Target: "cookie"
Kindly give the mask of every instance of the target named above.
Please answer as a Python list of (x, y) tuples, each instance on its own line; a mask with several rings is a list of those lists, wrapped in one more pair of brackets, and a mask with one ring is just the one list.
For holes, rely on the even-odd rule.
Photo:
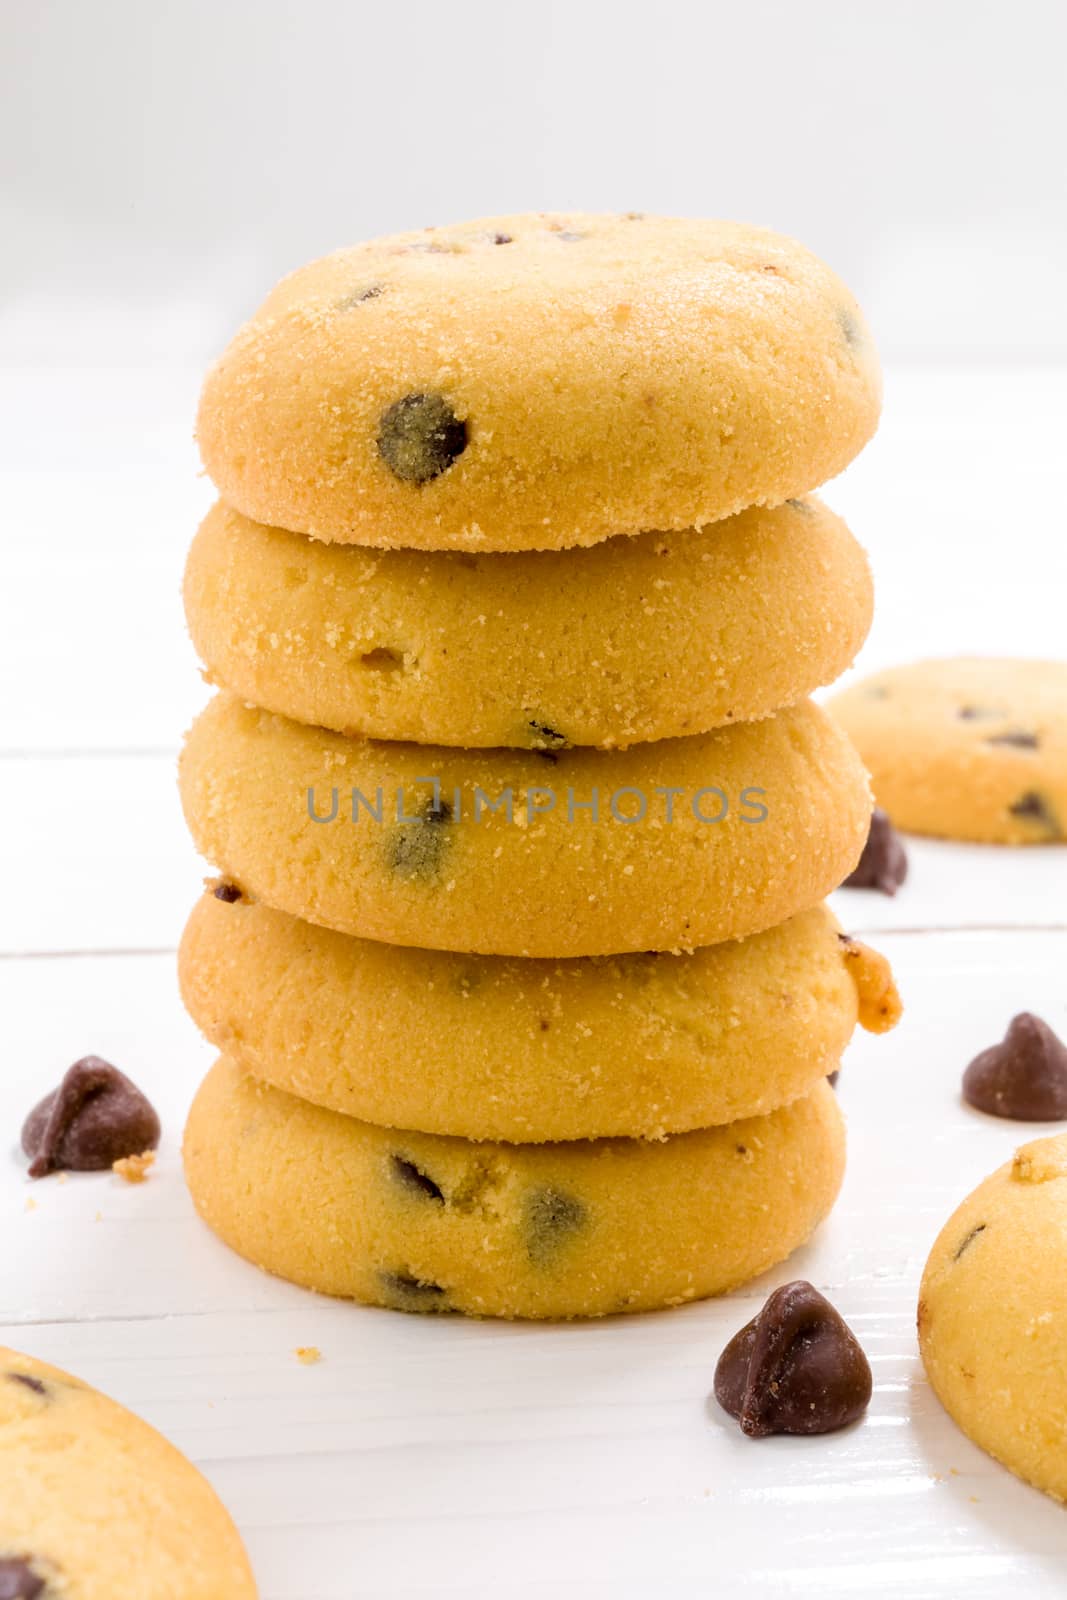
[[(821, 905), (757, 936), (684, 954), (643, 954), (552, 962), (405, 949), (317, 928), (256, 902), (220, 900), (210, 888), (194, 908), (182, 941), (178, 966), (186, 1008), (207, 1037), (248, 1071), (308, 1101), (385, 1126), (508, 1141), (555, 1141), (619, 1135), (652, 1138), (767, 1112), (807, 1092), (836, 1068), (861, 1012), (856, 970), (830, 911)], [(860, 975), (865, 1000), (879, 989), (869, 976)], [(875, 1009), (862, 1015), (867, 1027), (885, 1026)]]
[(880, 375), (871, 340), (853, 297), (831, 271), (799, 244), (762, 229), (725, 222), (635, 216), (540, 214), (504, 217), (378, 239), (313, 262), (283, 279), (207, 374), (197, 428), (204, 465), (227, 502), (251, 518), (333, 542), (427, 550), (545, 550), (592, 544), (616, 533), (696, 527), (758, 504), (777, 504), (811, 490), (840, 471), (873, 435), (880, 407)]
[(562, 1318), (654, 1309), (723, 1292), (780, 1261), (809, 1236), (837, 1196), (844, 1164), (844, 1129), (833, 1091), (826, 1084), (769, 1115), (648, 1144), (634, 1139), (510, 1146), (384, 1129), (309, 1104), (251, 1078), (223, 1057), (209, 1073), (192, 1106), (184, 1143), (185, 1172), (196, 1206), (207, 1223), (230, 1247), (275, 1275), (319, 1291), (407, 1311), (453, 1311), (511, 1318)]
[(854, 751), (832, 719), (809, 701), (759, 723), (614, 751), (469, 751), (353, 740), (251, 708), (223, 693), (206, 708), (188, 736), (180, 767), (186, 818), (198, 848), (234, 885), (280, 910), (343, 932), (400, 945), (506, 955), (571, 956), (696, 947), (761, 931), (818, 902), (854, 868), (866, 837), (870, 808), (866, 780)]
[(919, 1347), (930, 1383), (953, 1420), (978, 1445), (1020, 1477), (1059, 1500), (1067, 1500), (1067, 1133), (1024, 1144), (1010, 1161), (985, 1180), (959, 1207), (935, 1241), (922, 1280), (918, 1310)]
[(187, 1459), (145, 1422), (73, 1376), (25, 1355), (0, 1347), (0, 1594), (32, 1600), (105, 1600), (122, 1594), (150, 1600), (255, 1600), (256, 1586), (238, 1534), (215, 1493)]
[(1067, 662), (984, 658), (932, 660), (893, 668), (856, 683), (831, 701), (829, 706), (856, 744), (870, 772), (876, 799), (897, 826), (912, 832), (962, 840), (1019, 845), (1067, 842)]
[(185, 575), (185, 605), (192, 639), (213, 681), (268, 710), (346, 733), (455, 746), (554, 748), (569, 744), (607, 747), (692, 733), (766, 716), (836, 678), (851, 662), (870, 628), (872, 591), (866, 556), (840, 520), (814, 499), (768, 511), (750, 510), (702, 532), (649, 533), (583, 550), (476, 556), (455, 552), (373, 551), (327, 544), (251, 522), (219, 503), (207, 517), (192, 547)]

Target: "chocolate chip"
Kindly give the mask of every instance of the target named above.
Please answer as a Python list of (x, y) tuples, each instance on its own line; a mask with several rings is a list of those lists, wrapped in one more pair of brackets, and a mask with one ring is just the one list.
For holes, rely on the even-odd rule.
[(440, 1285), (405, 1272), (379, 1271), (378, 1278), (382, 1289), (394, 1301), (397, 1309), (412, 1311), (436, 1311), (447, 1310), (447, 1291)]
[(242, 891), (234, 884), (227, 882), (220, 882), (214, 889), (213, 893), (215, 898), (227, 904), (232, 904), (242, 900)]
[(1002, 1041), (981, 1052), (968, 1066), (963, 1074), (962, 1089), (964, 1099), (975, 1108), (996, 1116), (1023, 1121), (1051, 1121), (1067, 1118), (1067, 1047), (1045, 1021), (1030, 1013), (1021, 1013), (1012, 1020)]
[(392, 1170), (395, 1178), (405, 1190), (412, 1194), (444, 1204), (444, 1192), (437, 1183), (406, 1157), (393, 1155), (391, 1159)]
[(873, 888), (889, 896), (894, 896), (898, 887), (905, 881), (907, 874), (907, 858), (902, 842), (884, 811), (876, 807), (872, 814), (868, 836), (856, 868), (844, 881), (842, 887)]
[(380, 297), (384, 291), (384, 286), (379, 283), (374, 283), (353, 292), (337, 303), (336, 310), (341, 311), (346, 311), (366, 302)]
[(6, 1373), (6, 1377), (12, 1382), (22, 1385), (36, 1393), (43, 1396), (47, 1394), (47, 1388), (44, 1382), (31, 1374), (11, 1371)]
[(513, 242), (513, 236), (503, 232), (496, 232), (490, 235), (490, 242), (496, 245), (504, 245)]
[(840, 1074), (840, 1069), (837, 1069), (827, 1075), (827, 1081), (831, 1087), (836, 1089)]
[(413, 393), (402, 398), (389, 407), (381, 417), (377, 442), (380, 455), (395, 476), (402, 481), (423, 484), (441, 475), (464, 451), (468, 442), (468, 424), (458, 418), (447, 400), (441, 395), (433, 393)]
[(531, 1261), (540, 1266), (550, 1263), (571, 1236), (585, 1225), (587, 1210), (581, 1201), (561, 1190), (547, 1188), (531, 1191), (524, 1197), (523, 1216), (527, 1252)]
[(108, 1169), (116, 1160), (157, 1148), (161, 1127), (155, 1110), (136, 1086), (114, 1066), (92, 1055), (73, 1063), (57, 1089), (43, 1099), (29, 1114), (22, 1129), (22, 1148), (31, 1159), (29, 1175), (35, 1179), (59, 1169), (84, 1171)]
[(1026, 792), (1009, 807), (1010, 815), (1041, 824), (1051, 838), (1062, 837), (1059, 820), (1046, 800), (1039, 792), (1031, 790)]
[(959, 1260), (978, 1235), (986, 1230), (987, 1224), (979, 1223), (966, 1234), (958, 1246), (953, 1256), (954, 1262)]
[(838, 323), (845, 342), (852, 349), (858, 348), (864, 341), (863, 327), (860, 321), (849, 309), (843, 307), (838, 309)]
[(452, 807), (442, 799), (439, 803), (427, 802), (420, 815), (411, 821), (398, 824), (386, 841), (386, 860), (391, 871), (401, 878), (416, 879), (429, 879), (436, 876), (452, 839), (450, 831), (445, 825), (452, 820)]
[(804, 499), (796, 498), (790, 498), (785, 503), (793, 510), (806, 515), (813, 515), (814, 509), (810, 502)]
[(0, 1557), (0, 1600), (33, 1600), (42, 1595), (45, 1587), (44, 1580), (34, 1573), (26, 1557)]
[(992, 746), (1005, 746), (1023, 749), (1038, 749), (1040, 745), (1039, 739), (1035, 734), (1022, 730), (1008, 730), (1006, 732), (988, 737), (984, 742)]
[(549, 725), (530, 718), (526, 724), (536, 745), (551, 748), (558, 748), (565, 747), (568, 742), (565, 735)]
[(970, 704), (958, 707), (957, 716), (963, 720), (991, 720), (1002, 716), (1003, 712), (996, 709), (977, 705)]
[(776, 1434), (817, 1434), (831, 1431), (852, 1422), (865, 1411), (872, 1393), (871, 1369), (855, 1336), (833, 1306), (808, 1282), (797, 1280), (774, 1291), (758, 1315), (735, 1334), (723, 1351), (715, 1371), (714, 1392), (720, 1405), (740, 1421), (742, 1432), (753, 1438)]

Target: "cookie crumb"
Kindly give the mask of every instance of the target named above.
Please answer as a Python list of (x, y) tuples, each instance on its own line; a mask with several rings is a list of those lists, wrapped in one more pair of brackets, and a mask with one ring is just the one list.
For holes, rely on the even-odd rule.
[(127, 1182), (133, 1184), (143, 1183), (147, 1178), (149, 1169), (154, 1165), (156, 1158), (155, 1151), (149, 1150), (139, 1154), (117, 1159), (112, 1165), (112, 1170)]
[(322, 1359), (322, 1352), (317, 1346), (301, 1346), (296, 1348), (294, 1352), (300, 1364), (307, 1366), (318, 1364)]

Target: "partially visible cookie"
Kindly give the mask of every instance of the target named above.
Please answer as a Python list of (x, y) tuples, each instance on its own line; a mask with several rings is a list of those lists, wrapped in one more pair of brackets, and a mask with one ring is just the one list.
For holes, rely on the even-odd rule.
[(175, 1448), (138, 1417), (70, 1375), (23, 1354), (0, 1347), (0, 1594), (33, 1600), (108, 1600), (119, 1595), (153, 1600), (255, 1600), (256, 1586), (238, 1533), (209, 1484)]
[[(247, 1070), (304, 1099), (371, 1122), (472, 1138), (538, 1142), (619, 1135), (651, 1138), (767, 1112), (807, 1092), (837, 1067), (862, 1007), (871, 990), (827, 908), (820, 906), (752, 938), (704, 948), (687, 955), (641, 954), (557, 961), (461, 955), (396, 947), (317, 928), (256, 902), (220, 900), (210, 889), (193, 909), (178, 956), (182, 993), (189, 1012), (208, 1038)], [(882, 1023), (862, 1012), (868, 1027)]]
[(321, 1292), (402, 1310), (520, 1318), (588, 1317), (675, 1305), (726, 1291), (780, 1261), (809, 1236), (836, 1198), (844, 1167), (844, 1128), (834, 1094), (827, 1084), (767, 1116), (679, 1135), (660, 1143), (620, 1139), (561, 1144), (503, 1145), (384, 1129), (316, 1107), (259, 1082), (223, 1058), (209, 1074), (194, 1100), (184, 1141), (185, 1172), (195, 1204), (207, 1223), (231, 1248), (272, 1273)]
[(1067, 1500), (1067, 1135), (1061, 1134), (1022, 1146), (1011, 1160), (983, 1182), (958, 1208), (935, 1241), (923, 1277), (918, 1308), (919, 1347), (931, 1385), (955, 1422), (977, 1444), (1019, 1476), (1060, 1501)]
[(268, 710), (350, 734), (445, 745), (555, 748), (565, 745), (624, 746), (764, 717), (837, 677), (850, 664), (870, 627), (872, 592), (867, 559), (840, 519), (814, 498), (768, 511), (750, 510), (701, 532), (647, 533), (581, 550), (474, 556), (456, 552), (375, 551), (327, 544), (250, 522), (220, 503), (209, 513), (192, 546), (185, 574), (185, 603), (190, 632), (213, 681)]
[(838, 278), (803, 246), (764, 229), (726, 222), (623, 215), (535, 214), (501, 217), (377, 239), (306, 265), (280, 282), (206, 376), (197, 431), (205, 467), (227, 502), (255, 520), (343, 543), (420, 549), (523, 550), (588, 545), (620, 532), (700, 526), (756, 504), (777, 504), (813, 489), (840, 471), (873, 434), (881, 403), (877, 358), (856, 301)]
[(274, 907), (320, 925), (393, 944), (493, 954), (560, 957), (689, 948), (759, 932), (820, 901), (854, 868), (866, 836), (870, 809), (866, 780), (855, 752), (832, 718), (808, 700), (757, 723), (617, 750), (471, 751), (351, 739), (245, 706), (222, 693), (203, 712), (187, 738), (179, 775), (186, 818), (198, 848), (233, 884)]
[(829, 701), (829, 707), (853, 740), (870, 773), (876, 801), (900, 829), (954, 839), (1010, 844), (1063, 843), (1067, 838), (1067, 662), (987, 658), (931, 660), (888, 669), (853, 685)]

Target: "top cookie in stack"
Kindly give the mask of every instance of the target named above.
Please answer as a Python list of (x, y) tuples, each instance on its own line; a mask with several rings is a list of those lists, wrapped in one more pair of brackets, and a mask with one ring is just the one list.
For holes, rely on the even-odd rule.
[(873, 602), (866, 559), (846, 527), (809, 492), (845, 465), (873, 432), (879, 408), (878, 364), (854, 300), (802, 247), (756, 228), (631, 216), (525, 216), (394, 237), (341, 252), (286, 278), (207, 375), (198, 427), (205, 464), (224, 497), (199, 530), (186, 573), (186, 607), (194, 639), (220, 694), (191, 731), (182, 762), (183, 803), (196, 842), (225, 878), (193, 914), (182, 949), (182, 987), (193, 1017), (227, 1053), (194, 1106), (185, 1153), (200, 1211), (242, 1254), (313, 1287), (399, 1307), (527, 1316), (582, 1315), (668, 1304), (729, 1287), (787, 1255), (833, 1203), (844, 1159), (839, 1113), (825, 1084), (856, 1022), (890, 1026), (897, 1001), (881, 959), (842, 939), (819, 901), (854, 868), (871, 808), (864, 772), (845, 736), (806, 696), (845, 668), (867, 635)]
[(336, 253), (291, 274), (278, 285), (207, 377), (198, 428), (204, 464), (228, 504), (250, 518), (331, 541), (380, 548), (483, 551), (549, 550), (589, 545), (619, 533), (701, 527), (751, 506), (776, 505), (805, 494), (844, 468), (875, 431), (881, 387), (876, 357), (856, 301), (829, 269), (800, 245), (764, 230), (720, 222), (634, 216), (511, 216), (377, 240)]

